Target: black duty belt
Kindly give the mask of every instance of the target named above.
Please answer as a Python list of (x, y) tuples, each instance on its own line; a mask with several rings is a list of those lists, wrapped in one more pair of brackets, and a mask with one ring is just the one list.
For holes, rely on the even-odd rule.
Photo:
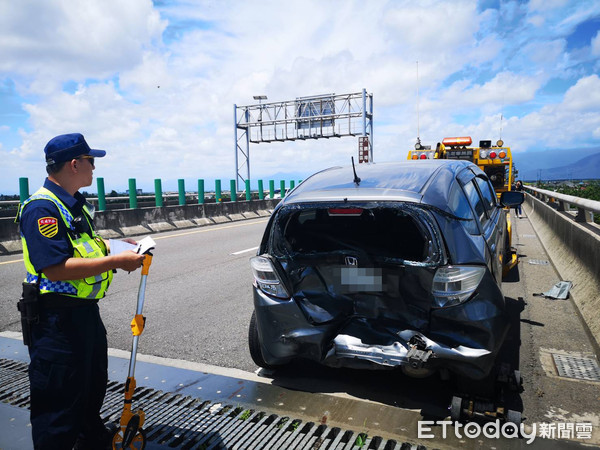
[(39, 296), (40, 303), (43, 308), (71, 308), (89, 305), (93, 305), (98, 303), (98, 299), (87, 299), (83, 298), (71, 297), (55, 293), (47, 293)]

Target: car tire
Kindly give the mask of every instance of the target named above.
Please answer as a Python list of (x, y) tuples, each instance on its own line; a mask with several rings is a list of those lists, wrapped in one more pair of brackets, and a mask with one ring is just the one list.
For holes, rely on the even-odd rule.
[(262, 368), (273, 370), (279, 366), (269, 364), (265, 361), (262, 352), (258, 332), (256, 321), (256, 313), (257, 312), (253, 311), (250, 321), (248, 336), (248, 343), (249, 347), (250, 355), (254, 363), (258, 366)]

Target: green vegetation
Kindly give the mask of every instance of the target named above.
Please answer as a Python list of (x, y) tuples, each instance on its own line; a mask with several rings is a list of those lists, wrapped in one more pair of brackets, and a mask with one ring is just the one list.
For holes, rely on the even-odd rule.
[(240, 416), (239, 419), (244, 421), (245, 420), (246, 420), (251, 416), (252, 412), (250, 409), (246, 409)]
[(557, 185), (541, 183), (537, 186), (543, 189), (552, 190), (564, 194), (593, 200), (600, 201), (600, 180), (592, 180), (587, 182), (575, 183), (564, 183)]
[[(564, 182), (560, 184), (550, 183), (537, 183), (536, 186), (542, 189), (548, 190), (567, 195), (598, 201), (600, 201), (600, 180), (589, 180), (591, 181), (573, 182)], [(594, 216), (594, 222), (600, 224), (600, 217), (596, 213)]]
[(365, 433), (360, 433), (357, 437), (354, 443), (354, 445), (360, 448), (361, 448), (365, 445), (367, 438), (367, 434)]

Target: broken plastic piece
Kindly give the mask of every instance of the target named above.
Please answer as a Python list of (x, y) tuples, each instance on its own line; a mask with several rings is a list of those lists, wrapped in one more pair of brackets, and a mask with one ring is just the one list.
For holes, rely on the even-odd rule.
[(542, 293), (537, 293), (532, 295), (537, 296), (544, 296), (545, 298), (556, 299), (567, 299), (569, 295), (569, 292), (572, 286), (572, 282), (568, 281), (560, 281), (553, 286), (549, 291)]

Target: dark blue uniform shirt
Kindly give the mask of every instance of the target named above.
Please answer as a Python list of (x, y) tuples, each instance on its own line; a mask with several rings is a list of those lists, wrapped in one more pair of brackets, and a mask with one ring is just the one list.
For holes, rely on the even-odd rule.
[[(21, 232), (26, 239), (30, 260), (37, 272), (42, 272), (45, 268), (62, 262), (66, 259), (73, 256), (73, 248), (67, 234), (67, 228), (57, 207), (52, 201), (43, 199), (30, 202), (23, 209), (20, 222)], [(46, 178), (44, 186), (57, 196), (70, 211), (74, 218), (83, 217), (81, 223), (83, 227), (81, 231), (90, 231), (88, 222), (83, 216), (83, 207), (86, 199), (77, 191), (73, 197), (61, 187)], [(43, 228), (43, 218), (57, 218), (58, 228), (56, 234), (50, 233), (42, 233)], [(47, 237), (48, 234), (53, 234), (52, 237)]]

